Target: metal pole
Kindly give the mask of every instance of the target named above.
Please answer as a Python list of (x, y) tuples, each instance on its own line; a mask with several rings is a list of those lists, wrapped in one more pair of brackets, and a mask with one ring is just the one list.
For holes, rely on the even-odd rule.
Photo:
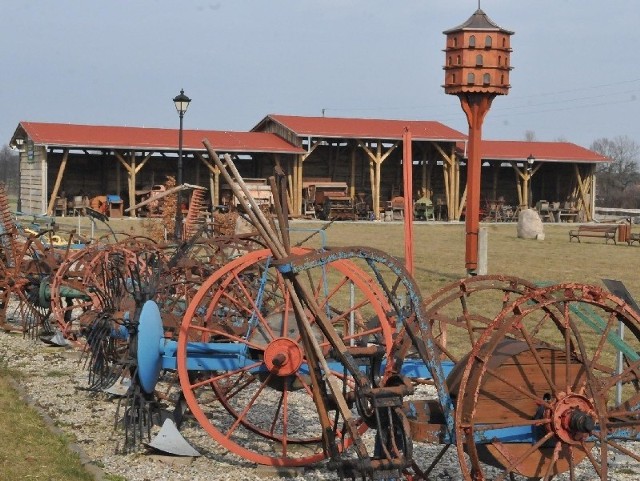
[[(617, 364), (616, 375), (620, 376), (624, 369), (624, 357), (623, 352), (619, 349), (617, 356)], [(622, 382), (620, 378), (616, 384), (616, 406), (620, 406), (622, 401)], [(619, 320), (618, 333), (621, 342), (624, 340), (624, 328), (625, 326), (623, 322)]]
[[(183, 137), (183, 122), (184, 112), (180, 111), (179, 116), (180, 121), (179, 126), (178, 167), (176, 186), (181, 186), (183, 182), (183, 161), (182, 157)], [(177, 200), (176, 213), (174, 237), (179, 242), (182, 238), (182, 210), (181, 206), (182, 194), (180, 189), (177, 194)]]

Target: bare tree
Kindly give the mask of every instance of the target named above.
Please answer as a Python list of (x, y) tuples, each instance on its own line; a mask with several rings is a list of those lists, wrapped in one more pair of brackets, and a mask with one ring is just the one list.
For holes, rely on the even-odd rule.
[(537, 141), (535, 132), (531, 130), (526, 130), (524, 134), (524, 140), (528, 142), (533, 142)]
[(597, 168), (598, 192), (598, 203), (604, 207), (640, 208), (640, 199), (638, 199), (636, 186), (640, 180), (640, 172), (638, 164), (640, 157), (640, 145), (626, 136), (618, 136), (612, 139), (604, 138), (595, 140), (591, 145), (590, 149), (610, 158), (613, 162), (604, 163)]
[(19, 157), (16, 152), (9, 148), (9, 146), (5, 144), (0, 150), (0, 182), (4, 183), (9, 194), (17, 194), (19, 181)]

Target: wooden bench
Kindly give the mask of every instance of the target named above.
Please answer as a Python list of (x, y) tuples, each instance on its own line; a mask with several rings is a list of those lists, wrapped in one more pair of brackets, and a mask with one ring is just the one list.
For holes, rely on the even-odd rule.
[(570, 243), (574, 237), (580, 243), (580, 237), (591, 237), (604, 238), (607, 242), (612, 239), (615, 245), (616, 241), (617, 225), (580, 225), (577, 229), (569, 231)]

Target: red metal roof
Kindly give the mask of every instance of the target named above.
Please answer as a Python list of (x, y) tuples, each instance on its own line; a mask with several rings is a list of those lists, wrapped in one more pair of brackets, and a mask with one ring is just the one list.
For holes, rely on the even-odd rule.
[[(608, 162), (612, 160), (590, 150), (569, 142), (539, 142), (483, 140), (481, 143), (481, 155), (483, 160), (524, 161), (532, 154), (536, 162)], [(467, 157), (464, 148), (464, 144), (457, 144), (462, 156)]]
[(405, 127), (410, 129), (413, 140), (452, 141), (465, 140), (466, 135), (435, 121), (391, 120), (375, 119), (323, 117), (308, 117), (272, 114), (264, 118), (253, 130), (260, 130), (267, 121), (271, 120), (290, 130), (300, 137), (351, 138), (381, 140), (401, 140)]
[[(125, 149), (144, 150), (161, 150), (176, 151), (178, 146), (179, 129), (170, 129), (135, 127), (81, 125), (55, 123), (23, 122), (19, 124), (35, 144), (52, 147)], [(259, 152), (300, 154), (306, 151), (291, 144), (274, 134), (258, 132), (240, 132), (197, 130), (183, 130), (183, 149), (189, 151), (204, 151), (203, 139), (208, 139), (216, 150), (222, 152), (238, 152), (255, 153)]]

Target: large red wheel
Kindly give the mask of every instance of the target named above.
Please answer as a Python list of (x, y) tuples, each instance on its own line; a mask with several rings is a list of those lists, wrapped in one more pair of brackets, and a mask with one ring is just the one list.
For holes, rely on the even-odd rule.
[[(640, 316), (621, 300), (597, 287), (565, 283), (531, 292), (504, 309), (481, 337), (472, 353), (464, 360), (459, 388), (452, 393), (457, 396), (455, 418), (457, 447), (463, 475), (467, 480), (551, 478), (566, 472), (569, 479), (608, 479), (609, 462), (613, 454), (624, 454), (639, 463), (640, 458), (627, 443), (636, 439), (640, 429)], [(529, 441), (515, 442), (506, 438), (514, 429), (531, 437)], [(627, 332), (623, 340), (618, 334), (619, 324), (626, 326)]]
[[(287, 466), (307, 465), (324, 459), (321, 432), (307, 369), (306, 358), (291, 303), (291, 295), (282, 276), (272, 264), (271, 251), (263, 250), (245, 255), (219, 270), (203, 284), (188, 308), (181, 328), (177, 356), (178, 371), (182, 389), (190, 410), (206, 431), (224, 447), (244, 458), (260, 464)], [(347, 345), (363, 346), (377, 344), (389, 348), (394, 329), (386, 319), (390, 309), (370, 278), (349, 261), (337, 261), (308, 271), (299, 277), (313, 294), (317, 303), (326, 313), (336, 331)], [(189, 370), (190, 358), (189, 341), (232, 343), (244, 346), (243, 354), (247, 360), (244, 367), (227, 371), (207, 372)], [(318, 328), (315, 335), (330, 360), (330, 347)], [(341, 371), (333, 373), (344, 382), (345, 391), (352, 390), (352, 381)], [(309, 321), (313, 326), (315, 321), (309, 312)], [(294, 253), (300, 254), (307, 251), (298, 248)], [(367, 427), (361, 422), (360, 428), (363, 432)]]

